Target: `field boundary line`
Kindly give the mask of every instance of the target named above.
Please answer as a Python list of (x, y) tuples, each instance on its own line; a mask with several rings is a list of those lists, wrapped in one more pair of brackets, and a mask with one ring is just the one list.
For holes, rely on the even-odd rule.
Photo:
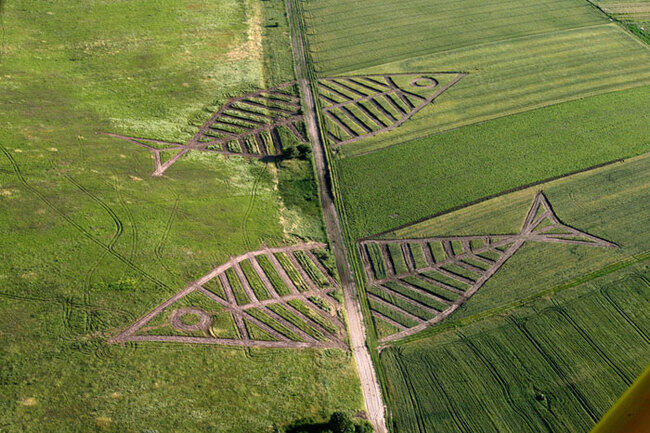
[(436, 328), (430, 328), (421, 332), (392, 343), (380, 346), (380, 351), (389, 346), (400, 346), (404, 345), (435, 336), (443, 332), (460, 328), (495, 316), (530, 303), (546, 295), (552, 295), (608, 275), (636, 264), (641, 263), (650, 259), (650, 250), (646, 250), (645, 252), (639, 253), (609, 264), (565, 283), (560, 284), (548, 289), (541, 290), (531, 295), (512, 302), (503, 306), (490, 309), (480, 313), (450, 322)]
[(612, 160), (567, 173), (550, 177), (537, 181), (485, 196), (465, 203), (407, 223), (378, 233), (363, 237), (358, 239), (358, 241), (364, 241), (373, 239), (426, 221), (435, 218), (458, 211), (459, 210), (473, 206), (501, 196), (520, 191), (537, 186), (568, 177), (588, 172), (619, 163), (624, 163), (650, 156), (650, 152), (626, 158), (620, 158)]
[[(411, 138), (385, 146), (357, 151), (353, 150), (347, 155), (344, 153), (338, 153), (340, 159), (359, 157), (404, 145), (408, 145), (416, 141), (428, 139), (443, 134), (448, 133), (466, 127), (485, 123), (507, 117), (534, 111), (566, 103), (582, 100), (613, 93), (627, 91), (633, 89), (650, 86), (650, 80), (646, 80), (622, 86), (618, 88), (611, 88), (578, 94), (570, 97), (556, 99), (543, 103), (528, 106), (499, 114), (480, 117), (462, 122), (455, 126), (418, 137)], [(343, 145), (342, 149), (352, 148), (352, 146)]]
[(335, 178), (328, 155), (328, 147), (324, 141), (318, 102), (315, 72), (305, 47), (306, 42), (302, 8), (299, 0), (284, 0), (289, 28), (295, 73), (304, 108), (303, 114), (307, 133), (311, 142), (313, 151), (313, 162), (319, 189), (323, 220), (330, 245), (335, 257), (344, 298), (343, 306), (347, 319), (349, 342), (358, 372), (363, 397), (368, 417), (377, 433), (388, 433), (385, 418), (386, 409), (374, 364), (366, 343), (367, 337), (361, 305), (359, 300), (353, 272), (347, 259), (348, 253), (343, 235), (337, 207), (336, 189), (333, 185)]

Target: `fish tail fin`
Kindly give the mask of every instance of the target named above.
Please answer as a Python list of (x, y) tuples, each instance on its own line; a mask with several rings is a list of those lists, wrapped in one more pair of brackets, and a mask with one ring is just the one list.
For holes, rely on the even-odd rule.
[(559, 220), (543, 193), (539, 192), (535, 198), (527, 215), (521, 233), (521, 235), (530, 240), (545, 242), (549, 242), (588, 245), (599, 247), (618, 247), (613, 243), (566, 225)]

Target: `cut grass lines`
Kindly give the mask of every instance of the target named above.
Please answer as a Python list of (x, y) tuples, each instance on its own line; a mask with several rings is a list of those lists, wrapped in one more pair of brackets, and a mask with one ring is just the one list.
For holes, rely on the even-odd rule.
[[(365, 265), (368, 284), (367, 290), (371, 305), (371, 312), (375, 320), (383, 320), (394, 327), (396, 322), (401, 325), (401, 331), (379, 339), (383, 343), (412, 335), (446, 318), (474, 295), (490, 277), (527, 242), (557, 243), (601, 247), (616, 247), (612, 243), (580, 231), (560, 222), (543, 194), (539, 193), (535, 198), (524, 221), (522, 230), (517, 234), (441, 237), (414, 239), (394, 239), (388, 240), (373, 238), (362, 240), (359, 244), (362, 260)], [(432, 254), (427, 256), (421, 268), (417, 268), (410, 251), (410, 245), (418, 242), (423, 250), (436, 243), (446, 256), (437, 261)], [(497, 256), (493, 259), (481, 256), (485, 251)], [(399, 319), (405, 317), (418, 325), (410, 325)], [(383, 263), (384, 273), (378, 273), (379, 263)], [(426, 289), (432, 285), (438, 287), (434, 293)], [(392, 316), (387, 314), (387, 310), (395, 310)], [(381, 309), (375, 310), (379, 304)]]
[[(251, 252), (233, 258), (190, 285), (150, 312), (129, 328), (113, 338), (110, 342), (143, 341), (160, 341), (194, 343), (205, 343), (253, 347), (325, 348), (330, 347), (345, 348), (345, 333), (343, 324), (337, 315), (341, 306), (328, 295), (338, 287), (322, 288), (317, 281), (311, 280), (305, 268), (318, 268), (319, 264), (313, 262), (304, 268), (292, 255), (298, 251), (303, 252), (325, 247), (325, 244), (305, 244), (291, 247), (267, 249)], [(225, 313), (231, 314), (240, 338), (222, 336), (211, 326), (217, 315)], [(271, 280), (283, 285), (284, 290), (278, 290)], [(311, 259), (305, 253), (303, 262)], [(174, 330), (170, 335), (169, 326)], [(252, 329), (256, 336), (250, 334)]]

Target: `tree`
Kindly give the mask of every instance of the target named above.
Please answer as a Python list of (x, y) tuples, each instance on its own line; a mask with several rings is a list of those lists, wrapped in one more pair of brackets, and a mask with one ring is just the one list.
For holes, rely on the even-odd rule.
[(333, 433), (355, 433), (355, 426), (351, 416), (345, 412), (334, 412), (331, 416), (329, 423), (329, 427)]
[(355, 433), (373, 433), (374, 429), (370, 423), (366, 420), (362, 420), (357, 423), (355, 430)]

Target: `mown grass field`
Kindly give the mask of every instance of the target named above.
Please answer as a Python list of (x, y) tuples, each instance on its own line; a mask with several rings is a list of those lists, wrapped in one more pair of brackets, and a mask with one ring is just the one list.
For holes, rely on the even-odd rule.
[(268, 245), (324, 239), (311, 167), (303, 160), (271, 165), (203, 153), (189, 154), (159, 178), (149, 177), (153, 166), (150, 153), (125, 141), (98, 134), (105, 131), (184, 142), (219, 104), (240, 91), (293, 79), (284, 8), (281, 2), (158, 0), (130, 2), (32, 0), (23, 2), (2, 2), (0, 92), (3, 126), (0, 131), (0, 249), (1, 253), (0, 328), (0, 430), (8, 432), (72, 431), (174, 431), (265, 432), (303, 417), (326, 418), (334, 409), (361, 409), (362, 403), (352, 359), (340, 351), (243, 350), (158, 343), (108, 345), (106, 341), (164, 300), (230, 257)]
[(650, 1), (646, 0), (642, 0), (638, 1), (634, 0), (596, 0), (592, 3), (613, 18), (621, 22), (634, 34), (647, 43), (650, 43)]
[(476, 0), (463, 0), (452, 4), (439, 0), (410, 0), (395, 2), (384, 0), (372, 0), (364, 2), (363, 10), (359, 10), (357, 3), (341, 0), (311, 0), (305, 4), (305, 15), (309, 31), (310, 46), (316, 71), (323, 76), (358, 70), (398, 60), (403, 60), (417, 56), (523, 36), (600, 24), (604, 22), (603, 16), (586, 2), (575, 0), (547, 0), (541, 3), (534, 3), (518, 0), (481, 2)]
[(519, 308), (488, 317), (482, 321), (419, 342), (388, 349), (381, 353), (381, 363), (386, 372), (392, 418), (392, 432), (538, 432), (587, 432), (645, 368), (650, 351), (648, 306), (650, 302), (647, 262), (554, 295), (538, 298)]
[(404, 147), (396, 147), (380, 152), (353, 158), (345, 158), (337, 161), (340, 184), (351, 237), (356, 239), (393, 228), (505, 190), (619, 158), (636, 155), (648, 150), (649, 119), (644, 108), (650, 101), (650, 86), (593, 97), (562, 104), (466, 127), (437, 136), (435, 146), (427, 139), (415, 141)]

